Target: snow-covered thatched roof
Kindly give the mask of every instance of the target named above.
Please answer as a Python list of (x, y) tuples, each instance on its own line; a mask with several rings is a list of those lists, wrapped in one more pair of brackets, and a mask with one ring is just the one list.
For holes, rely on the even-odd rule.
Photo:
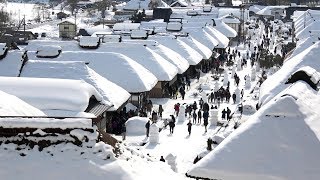
[(115, 31), (128, 31), (135, 30), (139, 29), (140, 25), (140, 23), (130, 23), (124, 22), (122, 23), (118, 23), (114, 24), (113, 29)]
[(129, 99), (130, 95), (129, 93), (119, 86), (111, 82), (107, 79), (103, 77), (98, 74), (93, 70), (87, 66), (84, 62), (69, 61), (53, 61), (33, 60), (29, 60), (26, 65), (25, 65), (21, 74), (21, 77), (49, 78), (57, 78), (66, 79), (83, 80), (92, 85), (101, 95), (103, 99), (113, 105), (108, 111), (115, 111), (121, 106)]
[[(82, 55), (87, 55), (91, 52), (115, 52), (123, 54), (131, 58), (142, 65), (157, 77), (159, 81), (168, 81), (172, 80), (178, 71), (176, 67), (151, 49), (147, 49), (143, 44), (138, 44), (126, 42), (125, 44), (124, 42), (118, 43), (120, 42), (104, 43), (100, 44), (99, 48), (94, 51), (87, 50), (79, 48), (76, 44), (78, 42), (74, 41), (65, 43), (64, 41), (40, 41), (36, 44), (32, 43), (27, 49), (31, 50), (35, 48), (44, 44), (51, 44), (56, 43), (60, 45), (64, 51), (88, 51), (88, 53)], [(88, 61), (86, 56), (79, 57), (77, 61)], [(89, 56), (95, 59), (94, 55), (100, 56), (98, 58), (103, 58), (101, 54), (95, 53)], [(28, 53), (30, 59), (33, 59), (33, 53), (29, 51)]]
[(187, 37), (178, 37), (177, 39), (178, 41), (182, 41), (184, 42), (201, 54), (203, 57), (203, 59), (209, 59), (211, 57), (212, 53), (212, 51), (207, 47), (198, 41), (190, 35)]
[(313, 36), (297, 41), (296, 47), (295, 48), (292, 52), (288, 58), (291, 58), (297, 55), (305, 50), (314, 44), (319, 41), (320, 33), (319, 36)]
[(320, 175), (320, 157), (317, 155), (320, 150), (320, 125), (318, 120), (320, 116), (318, 111), (318, 107), (320, 100), (318, 93), (308, 86), (306, 83), (299, 81), (282, 92), (267, 104), (229, 136), (211, 152), (192, 167), (187, 173), (189, 176), (213, 179), (236, 180), (241, 179), (251, 180), (292, 179), (312, 179), (316, 180)]
[(181, 74), (185, 72), (188, 69), (189, 65), (188, 61), (183, 57), (181, 55), (165, 46), (154, 40), (150, 40), (150, 38), (147, 40), (139, 40), (125, 39), (124, 38), (122, 42), (126, 44), (132, 44), (132, 43), (136, 44), (140, 44), (144, 46), (149, 48), (158, 54), (170, 63), (174, 65), (178, 69), (178, 73)]
[(210, 49), (213, 50), (219, 43), (215, 38), (206, 31), (205, 26), (199, 27), (191, 25), (196, 23), (190, 23), (190, 25), (189, 27), (185, 27), (183, 31), (188, 33), (197, 40), (204, 45)]
[(228, 37), (227, 37), (219, 31), (213, 27), (207, 26), (206, 25), (205, 29), (208, 33), (218, 41), (218, 46), (217, 44), (216, 48), (223, 48), (223, 49), (227, 47), (229, 45), (229, 41)]
[(229, 24), (240, 24), (241, 23), (239, 19), (231, 14), (230, 14), (223, 16), (218, 19), (221, 19), (224, 23)]
[(107, 102), (103, 101), (102, 96), (98, 93), (94, 87), (87, 83), (83, 81), (77, 80), (57, 79), (43, 78), (35, 78), (13, 77), (0, 77), (0, 90), (18, 97), (29, 104), (43, 111), (48, 110), (56, 110), (69, 111), (73, 112), (80, 113), (84, 112), (88, 107), (90, 98), (93, 97), (98, 101), (107, 105), (112, 105)]
[(0, 100), (1, 98), (0, 105), (0, 115), (1, 117), (6, 116), (27, 116), (31, 117), (42, 116), (46, 116), (42, 111), (28, 104), (17, 97), (4, 92), (0, 90)]
[(299, 69), (305, 66), (309, 66), (316, 70), (316, 71), (320, 72), (320, 68), (319, 57), (320, 53), (319, 51), (320, 45), (319, 41), (299, 54), (285, 61), (281, 69), (271, 76), (268, 77), (261, 86), (260, 91), (260, 99), (259, 97), (260, 104), (265, 104), (269, 101), (280, 92), (284, 89), (290, 85), (291, 84), (285, 84), (285, 83), (293, 73), (297, 71)]
[[(88, 62), (88, 66), (103, 77), (118, 85), (123, 88), (127, 91), (131, 93), (150, 91), (154, 87), (158, 80), (151, 72), (143, 67), (143, 66), (127, 56), (119, 53), (110, 52), (92, 51), (63, 51), (59, 57), (51, 59), (49, 60), (58, 61), (81, 61)], [(39, 58), (32, 56), (33, 52), (28, 52), (29, 58), (37, 60), (47, 60), (45, 59)], [(99, 50), (104, 50), (100, 46)]]
[(259, 5), (253, 5), (249, 7), (249, 11), (251, 11), (255, 13), (256, 13), (262, 9), (266, 7), (265, 6)]
[(237, 36), (237, 32), (232, 28), (226, 24), (221, 20), (217, 19), (214, 19), (215, 21), (216, 26), (213, 27), (216, 29), (227, 37), (229, 38), (233, 38)]
[(24, 51), (16, 50), (12, 50), (8, 51), (6, 56), (1, 60), (0, 61), (0, 76), (7, 76), (16, 77), (19, 75), (21, 67), (23, 62), (23, 58), (22, 57), (24, 53)]
[(186, 59), (190, 65), (196, 65), (203, 59), (202, 55), (185, 43), (182, 43), (178, 41), (177, 40), (174, 36), (170, 36), (164, 35), (166, 36), (160, 36), (156, 35), (154, 36), (150, 36), (148, 37), (152, 40), (155, 40), (161, 44), (173, 50), (178, 53)]
[(164, 1), (158, 0), (146, 0), (142, 1), (138, 0), (130, 0), (130, 1), (126, 3), (126, 5), (122, 8), (125, 10), (139, 10), (143, 9), (147, 10), (151, 9), (150, 3), (153, 2), (151, 1), (157, 2), (159, 8), (160, 7), (169, 7)]
[(319, 30), (320, 26), (320, 21), (315, 21), (311, 23), (304, 28), (299, 31), (299, 30), (294, 31), (296, 32), (295, 38), (296, 37), (298, 39), (302, 39), (310, 37), (312, 35), (311, 32), (313, 30)]

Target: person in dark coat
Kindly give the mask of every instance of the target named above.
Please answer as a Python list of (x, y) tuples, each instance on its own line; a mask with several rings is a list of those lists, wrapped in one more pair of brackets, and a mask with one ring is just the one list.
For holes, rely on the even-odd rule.
[(204, 111), (206, 112), (203, 112), (203, 116), (205, 129), (205, 132), (207, 132), (208, 119), (209, 115), (208, 111)]
[(200, 108), (198, 111), (198, 123), (201, 124), (202, 113)]
[(226, 118), (226, 114), (228, 112), (224, 109), (223, 108), (222, 115), (222, 119), (225, 119)]
[(193, 123), (196, 124), (197, 116), (197, 115), (196, 111), (193, 111)]
[(227, 112), (226, 110), (227, 114), (227, 120), (230, 120), (231, 118), (231, 111), (227, 106)]
[(162, 114), (164, 110), (163, 109), (162, 105), (160, 103), (158, 110), (159, 117), (162, 118)]
[(237, 94), (233, 93), (232, 98), (235, 105), (236, 102), (236, 95)]
[(148, 121), (145, 125), (146, 131), (146, 136), (149, 137), (150, 121), (149, 120)]
[(191, 133), (192, 124), (190, 120), (188, 124), (187, 123), (188, 129), (189, 136)]
[(180, 87), (179, 91), (181, 95), (182, 99), (183, 101), (185, 96), (185, 91), (183, 87)]
[(160, 161), (165, 162), (165, 160), (163, 156), (161, 156)]
[(171, 116), (171, 119), (169, 123), (170, 130), (170, 134), (173, 134), (174, 129), (175, 125), (175, 117), (173, 115), (169, 115)]

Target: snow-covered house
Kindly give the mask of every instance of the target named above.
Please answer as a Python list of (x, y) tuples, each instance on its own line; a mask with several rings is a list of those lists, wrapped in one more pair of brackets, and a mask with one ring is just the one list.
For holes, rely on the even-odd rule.
[(227, 37), (231, 39), (231, 38), (235, 38), (237, 35), (237, 31), (232, 28), (226, 24), (220, 19), (214, 19), (214, 24), (215, 24), (214, 28), (216, 29)]
[(220, 53), (224, 52), (225, 48), (228, 47), (229, 43), (229, 41), (228, 37), (227, 37), (219, 31), (213, 27), (209, 26), (206, 26), (205, 28), (210, 35), (215, 38), (218, 41), (218, 45), (214, 48)]
[(59, 30), (59, 37), (62, 38), (67, 38), (71, 39), (75, 37), (77, 33), (77, 25), (73, 22), (69, 20), (65, 20), (63, 21), (59, 23), (58, 22)]
[[(281, 69), (280, 69), (275, 73), (271, 76), (268, 77), (262, 84), (260, 90), (259, 105), (263, 105), (267, 103), (268, 102), (280, 92), (287, 87), (291, 85), (286, 83), (291, 76), (301, 68), (308, 66), (312, 68), (316, 71), (320, 72), (319, 58), (319, 53), (320, 43), (316, 41), (316, 43), (292, 58), (286, 60), (283, 65)], [(301, 80), (305, 81), (305, 77), (301, 77), (300, 81)], [(317, 79), (316, 77), (314, 82), (315, 84), (317, 83)], [(310, 73), (312, 72), (314, 71), (310, 71)]]
[(171, 4), (170, 3), (170, 7), (187, 7), (188, 5), (188, 3), (186, 1), (182, 0), (178, 0), (176, 1)]
[(188, 70), (187, 73), (188, 74), (192, 76), (196, 75), (195, 74), (195, 70), (197, 64), (198, 65), (201, 61), (203, 59), (202, 55), (195, 50), (187, 44), (186, 43), (182, 43), (182, 41), (177, 41), (176, 37), (175, 36), (165, 35), (163, 36), (159, 35), (155, 35), (153, 36), (149, 36), (149, 39), (154, 40), (167, 47), (173, 50), (178, 53), (186, 59), (190, 65)]
[(241, 22), (239, 18), (235, 16), (231, 13), (231, 14), (226, 15), (219, 18), (220, 19), (226, 24), (232, 28), (233, 28), (239, 35), (240, 31)]
[(194, 177), (200, 179), (215, 179), (234, 180), (241, 179), (252, 180), (257, 179), (261, 180), (282, 179), (312, 179), (316, 180), (320, 175), (320, 157), (317, 155), (320, 150), (320, 132), (318, 107), (320, 100), (318, 92), (313, 89), (306, 83), (302, 81), (298, 81), (281, 92), (230, 135), (211, 152), (192, 167), (187, 173), (188, 176)]
[(35, 78), (13, 77), (0, 77), (0, 90), (18, 97), (27, 103), (39, 109), (50, 117), (60, 117), (64, 118), (69, 117), (78, 117), (95, 118), (113, 105), (109, 102), (103, 100), (101, 95), (97, 92), (95, 88), (89, 84), (79, 80), (56, 79), (44, 78)]
[(211, 58), (212, 54), (212, 50), (210, 49), (206, 46), (201, 43), (190, 35), (188, 33), (188, 36), (178, 36), (177, 39), (178, 41), (182, 41), (187, 44), (198, 52), (202, 55), (204, 60), (207, 60)]
[(6, 117), (45, 117), (46, 115), (40, 110), (34, 107), (15, 96), (13, 95), (11, 95), (2, 91), (0, 91), (0, 100), (1, 98), (0, 105), (0, 116), (1, 118)]
[(169, 7), (166, 3), (161, 0), (130, 0), (131, 1), (127, 2), (123, 8), (125, 10), (139, 10), (143, 9), (147, 10), (151, 10), (157, 7)]
[[(129, 101), (136, 105), (140, 107), (142, 105), (142, 101), (149, 91), (157, 84), (158, 80), (151, 72), (135, 61), (127, 56), (119, 53), (109, 52), (104, 52), (101, 47), (94, 51), (90, 50), (84, 51), (85, 50), (79, 51), (81, 50), (64, 51), (56, 58), (49, 59), (52, 61), (83, 61), (87, 63), (89, 67), (102, 76), (114, 83), (118, 85), (127, 91), (132, 95)], [(30, 59), (39, 60), (49, 60), (45, 58), (40, 58), (36, 57), (32, 51), (28, 51), (28, 55)], [(96, 51), (101, 50), (103, 51)]]
[(116, 116), (117, 112), (121, 111), (130, 97), (130, 94), (122, 88), (103, 77), (98, 74), (93, 70), (86, 65), (85, 62), (67, 61), (54, 61), (32, 60), (28, 60), (22, 71), (21, 76), (22, 77), (47, 78), (70, 79), (78, 80), (82, 80), (91, 85), (99, 92), (104, 100), (111, 103), (113, 105), (94, 120), (99, 129), (109, 132), (113, 131), (105, 127), (111, 127), (107, 125), (112, 123), (112, 117)]
[(261, 11), (256, 12), (257, 15), (262, 16), (268, 18), (273, 17), (271, 18), (277, 19), (281, 19), (281, 17), (285, 15), (285, 11), (284, 9), (288, 6), (267, 6), (260, 10)]

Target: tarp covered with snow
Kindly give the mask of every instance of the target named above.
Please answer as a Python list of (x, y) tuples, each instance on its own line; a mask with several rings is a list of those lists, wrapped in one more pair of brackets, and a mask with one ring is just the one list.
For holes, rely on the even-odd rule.
[(320, 128), (318, 108), (320, 101), (319, 94), (303, 82), (297, 82), (289, 88), (281, 93), (273, 100), (261, 109), (229, 136), (211, 152), (191, 168), (186, 175), (211, 179), (236, 180), (240, 179), (253, 180), (263, 180), (286, 179), (290, 180), (299, 179), (318, 179), (320, 175), (320, 158), (317, 153), (320, 151)]

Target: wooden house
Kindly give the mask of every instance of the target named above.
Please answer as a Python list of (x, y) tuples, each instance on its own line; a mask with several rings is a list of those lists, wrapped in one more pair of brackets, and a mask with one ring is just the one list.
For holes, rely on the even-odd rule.
[(71, 39), (75, 37), (77, 33), (77, 28), (76, 24), (70, 21), (66, 20), (58, 24), (59, 28), (59, 37), (62, 38), (69, 38)]

